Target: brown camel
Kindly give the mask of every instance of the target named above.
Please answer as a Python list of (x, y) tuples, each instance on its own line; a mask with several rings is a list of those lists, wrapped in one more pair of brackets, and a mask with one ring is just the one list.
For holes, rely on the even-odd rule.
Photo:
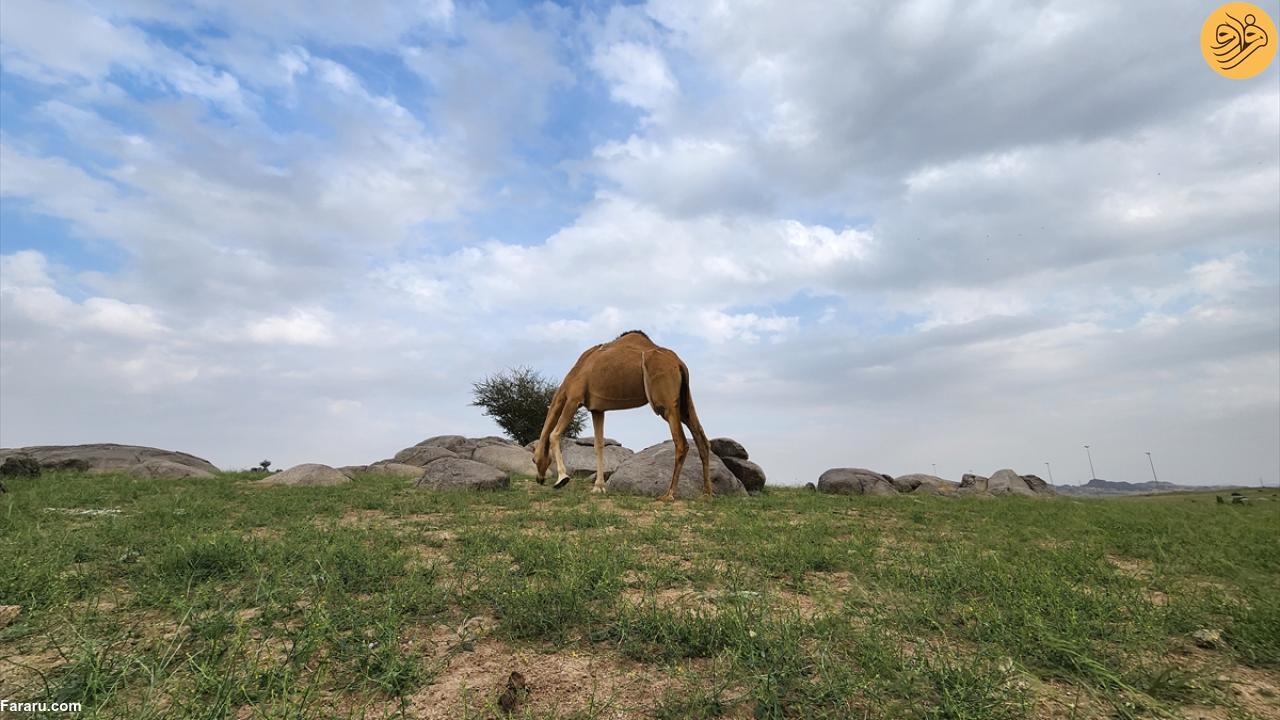
[(594, 346), (582, 354), (554, 394), (540, 437), (533, 451), (539, 483), (544, 483), (547, 470), (553, 457), (558, 471), (557, 489), (565, 486), (569, 480), (560, 448), (560, 437), (581, 405), (591, 412), (594, 429), (594, 445), (597, 467), (593, 492), (604, 492), (603, 449), (603, 423), (605, 411), (635, 408), (647, 404), (668, 422), (676, 448), (675, 464), (670, 486), (660, 501), (672, 502), (688, 448), (681, 422), (689, 427), (699, 452), (703, 474), (703, 497), (709, 497), (712, 491), (709, 474), (709, 443), (696, 414), (690, 393), (688, 368), (673, 351), (658, 346), (643, 332), (632, 329), (610, 342)]

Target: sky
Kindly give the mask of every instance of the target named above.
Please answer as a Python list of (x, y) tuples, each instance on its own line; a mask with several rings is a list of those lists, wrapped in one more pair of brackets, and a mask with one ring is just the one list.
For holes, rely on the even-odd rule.
[[(804, 484), (832, 466), (958, 476), (1008, 467), (1073, 485), (1096, 476), (1135, 482), (1158, 479), (1187, 484), (1280, 484), (1280, 62), (1247, 81), (1217, 76), (1200, 55), (1200, 29), (1217, 2), (817, 2), (467, 3), (439, 0), (344, 2), (38, 2), (0, 2), (0, 446), (118, 442), (193, 452), (222, 467), (369, 464), (434, 434), (498, 435), (501, 430), (470, 403), (472, 382), (521, 364), (558, 381), (585, 348), (637, 327), (684, 358), (707, 434), (738, 438), (774, 484)], [(643, 408), (606, 415), (606, 434), (635, 450), (670, 438), (665, 423)]]

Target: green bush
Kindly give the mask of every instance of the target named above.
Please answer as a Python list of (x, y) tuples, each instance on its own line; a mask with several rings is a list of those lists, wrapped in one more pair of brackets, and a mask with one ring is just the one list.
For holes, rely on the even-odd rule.
[[(538, 439), (557, 385), (528, 367), (517, 367), (487, 378), (473, 385), (474, 400), (471, 405), (484, 408), (485, 414), (493, 418), (504, 431), (519, 444), (525, 445)], [(563, 435), (567, 437), (578, 437), (582, 432), (586, 416), (583, 410), (579, 408)]]

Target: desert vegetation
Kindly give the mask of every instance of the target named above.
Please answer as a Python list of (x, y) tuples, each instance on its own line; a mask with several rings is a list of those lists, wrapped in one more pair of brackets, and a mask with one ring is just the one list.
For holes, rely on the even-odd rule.
[(556, 493), (519, 476), (503, 491), (426, 492), (388, 475), (363, 475), (340, 487), (259, 487), (262, 470), (170, 481), (67, 471), (9, 479), (0, 514), (0, 699), (84, 702), (82, 717), (409, 718), (998, 718), (1275, 717), (1280, 714), (1280, 500), (1269, 490), (1249, 504), (1218, 504), (1210, 493), (1103, 500), (830, 495), (772, 487), (761, 494), (663, 506), (645, 497), (589, 495), (583, 482)]

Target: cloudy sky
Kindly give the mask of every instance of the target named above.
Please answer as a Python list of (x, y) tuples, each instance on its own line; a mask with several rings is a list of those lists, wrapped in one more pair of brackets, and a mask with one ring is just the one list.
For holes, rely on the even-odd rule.
[[(1226, 80), (1206, 67), (1198, 35), (1215, 2), (848, 2), (569, 4), (366, 2), (354, 13), (342, 2), (41, 2), (6, 0), (0, 6), (0, 279), (0, 446), (117, 442), (186, 450), (224, 466), (369, 463), (434, 434), (496, 435), (498, 427), (469, 404), (471, 382), (519, 363), (560, 379), (584, 348), (635, 327), (684, 356), (708, 434), (739, 438), (776, 484), (803, 483), (836, 465), (957, 476), (1009, 466), (1066, 484), (1088, 480), (1087, 442), (1100, 478), (1148, 481), (1150, 450), (1161, 479), (1192, 484), (1280, 482), (1280, 62), (1251, 80)], [(636, 449), (667, 438), (664, 423), (640, 409), (608, 415), (605, 432)]]

